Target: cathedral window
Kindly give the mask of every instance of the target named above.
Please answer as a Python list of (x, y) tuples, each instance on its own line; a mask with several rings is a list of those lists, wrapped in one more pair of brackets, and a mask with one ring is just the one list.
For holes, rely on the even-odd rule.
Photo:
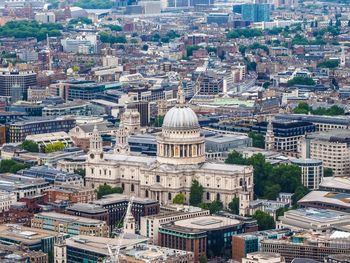
[(218, 192), (216, 198), (219, 202), (220, 200), (220, 194)]
[(172, 196), (171, 193), (168, 193), (168, 200), (172, 200)]
[(125, 190), (125, 186), (123, 182), (121, 185), (121, 186), (123, 190)]
[(206, 199), (209, 200), (210, 200), (210, 193), (208, 191), (206, 194)]
[(158, 175), (156, 175), (156, 182), (159, 183), (160, 181), (160, 176)]
[(149, 197), (149, 193), (148, 190), (145, 190), (145, 197), (148, 198)]
[(134, 192), (134, 184), (131, 184), (131, 192)]
[(91, 174), (94, 174), (94, 168), (91, 168)]

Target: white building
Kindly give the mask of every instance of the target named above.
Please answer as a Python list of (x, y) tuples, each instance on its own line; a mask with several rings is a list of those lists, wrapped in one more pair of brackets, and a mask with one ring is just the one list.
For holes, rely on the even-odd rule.
[(17, 201), (17, 197), (15, 193), (13, 192), (1, 191), (0, 189), (0, 212), (7, 211), (8, 211), (11, 205)]
[(55, 13), (51, 12), (45, 12), (43, 13), (36, 13), (35, 16), (35, 20), (41, 23), (55, 23), (56, 21)]
[[(196, 114), (185, 102), (182, 87), (179, 87), (177, 103), (165, 116), (161, 133), (157, 137), (157, 157), (132, 156), (127, 154), (111, 153), (104, 153), (102, 147), (102, 140), (97, 129), (93, 133), (90, 143), (90, 148), (86, 168), (86, 184), (94, 188), (104, 184), (122, 187), (125, 193), (140, 197), (156, 199), (163, 204), (171, 203), (177, 193), (184, 193), (188, 202), (192, 182), (196, 179), (203, 187), (204, 192), (203, 197), (203, 202), (211, 202), (215, 200), (221, 200), (226, 207), (242, 190), (244, 185), (252, 198), (253, 194), (253, 170), (251, 166), (223, 164), (206, 162), (204, 138), (200, 133), (200, 128)], [(126, 141), (118, 139), (118, 141)]]
[(246, 257), (244, 258), (242, 258), (242, 263), (285, 263), (285, 259), (278, 253), (266, 252), (255, 252), (251, 253), (248, 253)]

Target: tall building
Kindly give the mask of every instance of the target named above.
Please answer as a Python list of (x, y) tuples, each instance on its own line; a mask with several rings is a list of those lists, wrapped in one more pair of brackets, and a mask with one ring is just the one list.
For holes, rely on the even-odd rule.
[(262, 3), (257, 3), (253, 4), (243, 4), (241, 9), (242, 19), (247, 21), (258, 22), (266, 22), (270, 21), (270, 4)]
[(301, 169), (301, 177), (302, 184), (306, 187), (310, 189), (318, 189), (321, 181), (323, 177), (323, 167), (322, 162), (321, 160), (307, 159), (296, 159), (291, 161), (292, 163), (293, 164), (299, 166)]
[(0, 70), (0, 96), (9, 96), (13, 95), (13, 91), (12, 90), (19, 86), (21, 87), (21, 92), (23, 96), (22, 97), (26, 98), (28, 88), (32, 86), (37, 86), (36, 73), (32, 71), (22, 71), (14, 70), (16, 71), (4, 70)]
[(327, 168), (331, 168), (334, 176), (348, 176), (350, 173), (350, 130), (334, 129), (323, 132), (308, 134), (302, 144), (302, 156), (308, 158), (322, 160), (323, 166)]

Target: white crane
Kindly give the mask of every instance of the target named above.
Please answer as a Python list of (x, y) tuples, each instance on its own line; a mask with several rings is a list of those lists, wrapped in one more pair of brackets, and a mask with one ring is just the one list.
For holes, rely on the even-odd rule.
[[(123, 229), (122, 231), (118, 237), (118, 241), (117, 246), (113, 247), (108, 244), (107, 245), (108, 250), (109, 254), (109, 259), (105, 262), (108, 263), (119, 263), (119, 257), (120, 251), (126, 230), (125, 232), (125, 223), (126, 219), (132, 216), (131, 211), (134, 199), (134, 196), (132, 196), (129, 201), (127, 209), (123, 222)], [(113, 254), (113, 250), (114, 248), (114, 252)]]

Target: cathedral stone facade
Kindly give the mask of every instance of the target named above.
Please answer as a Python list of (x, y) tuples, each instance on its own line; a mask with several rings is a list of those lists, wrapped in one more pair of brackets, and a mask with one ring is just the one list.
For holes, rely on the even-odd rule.
[(124, 188), (124, 193), (140, 197), (156, 199), (163, 204), (171, 203), (177, 193), (182, 193), (186, 195), (186, 200), (189, 201), (190, 188), (193, 180), (197, 180), (204, 187), (203, 202), (211, 202), (220, 199), (226, 207), (233, 197), (238, 197), (243, 191), (248, 192), (251, 199), (253, 195), (253, 170), (251, 166), (232, 165), (219, 163), (205, 162), (205, 145), (204, 138), (201, 134), (197, 116), (185, 102), (182, 87), (179, 87), (177, 103), (165, 116), (161, 132), (157, 137), (157, 157), (130, 155), (127, 143), (127, 132), (124, 131), (125, 127), (121, 125), (117, 134), (117, 141), (114, 152), (104, 153), (102, 147), (102, 140), (96, 129), (90, 143), (90, 149), (86, 166), (86, 183), (95, 189), (102, 184), (108, 184)]

